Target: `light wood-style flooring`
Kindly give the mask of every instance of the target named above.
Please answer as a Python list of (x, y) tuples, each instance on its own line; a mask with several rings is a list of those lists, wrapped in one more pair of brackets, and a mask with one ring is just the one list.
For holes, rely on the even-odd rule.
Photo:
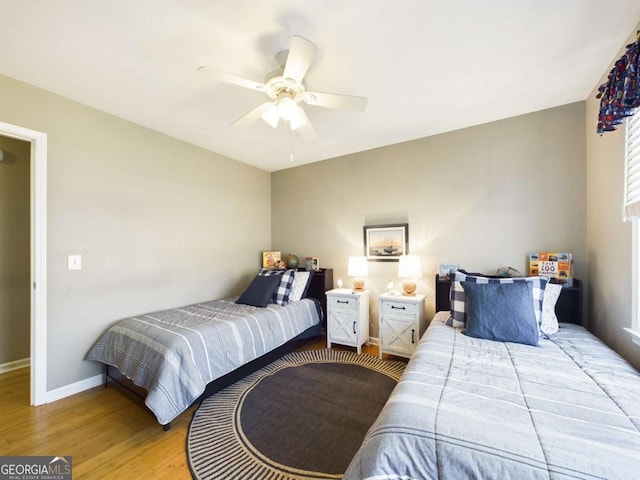
[[(0, 455), (42, 456), (72, 456), (73, 479), (191, 479), (186, 459), (186, 439), (189, 423), (196, 407), (192, 407), (173, 421), (169, 431), (164, 431), (150, 412), (126, 396), (116, 388), (97, 387), (47, 405), (36, 407), (30, 407), (30, 389), (29, 368), (25, 368), (0, 374)], [(321, 338), (304, 344), (298, 350), (327, 348), (325, 341)], [(363, 346), (363, 352), (375, 355), (379, 354), (376, 346)]]

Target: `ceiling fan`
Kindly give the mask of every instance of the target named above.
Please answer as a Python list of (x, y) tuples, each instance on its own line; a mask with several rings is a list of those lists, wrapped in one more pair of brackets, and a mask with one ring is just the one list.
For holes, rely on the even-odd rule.
[(288, 121), (292, 131), (299, 131), (304, 138), (310, 140), (316, 138), (316, 133), (300, 103), (304, 103), (314, 106), (357, 111), (363, 112), (367, 105), (367, 98), (355, 96), (307, 91), (304, 78), (315, 56), (317, 48), (312, 42), (300, 36), (293, 35), (289, 51), (280, 51), (275, 57), (282, 68), (267, 75), (264, 84), (204, 66), (200, 66), (197, 71), (213, 79), (266, 93), (272, 100), (263, 103), (231, 124), (242, 128), (261, 118), (273, 128), (277, 128), (280, 119)]

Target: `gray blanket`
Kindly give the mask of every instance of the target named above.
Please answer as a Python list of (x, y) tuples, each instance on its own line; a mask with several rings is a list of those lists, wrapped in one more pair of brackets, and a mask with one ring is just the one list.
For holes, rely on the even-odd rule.
[(144, 387), (148, 392), (145, 402), (161, 424), (167, 424), (192, 404), (204, 391), (208, 383), (280, 346), (320, 321), (315, 303), (309, 299), (293, 302), (284, 307), (273, 304), (265, 308), (260, 308), (237, 304), (230, 298), (130, 318), (117, 322), (102, 335), (87, 355), (86, 359), (99, 361), (117, 368), (137, 385)]
[(539, 347), (483, 340), (468, 337), (442, 323), (442, 317), (436, 317), (423, 337), (404, 374), (343, 478), (348, 480), (357, 479), (546, 479), (573, 478), (628, 479), (640, 477), (640, 374), (621, 358), (583, 328), (573, 324), (561, 324), (561, 330), (550, 340), (542, 340)]

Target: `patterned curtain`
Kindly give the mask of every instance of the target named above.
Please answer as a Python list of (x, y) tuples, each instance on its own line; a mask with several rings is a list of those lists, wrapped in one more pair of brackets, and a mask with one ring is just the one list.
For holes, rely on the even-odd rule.
[(597, 132), (601, 133), (615, 130), (617, 126), (623, 122), (625, 117), (633, 115), (636, 108), (640, 107), (640, 66), (639, 62), (640, 44), (640, 31), (638, 31), (636, 41), (628, 45), (626, 52), (615, 64), (608, 76), (607, 82), (600, 86), (596, 98), (600, 98), (600, 108), (597, 127)]

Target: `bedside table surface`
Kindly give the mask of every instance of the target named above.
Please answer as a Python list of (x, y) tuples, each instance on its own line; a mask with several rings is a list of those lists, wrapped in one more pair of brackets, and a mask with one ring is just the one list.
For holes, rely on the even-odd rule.
[(356, 296), (366, 294), (368, 293), (368, 290), (358, 291), (353, 291), (352, 289), (342, 288), (343, 289), (335, 288), (337, 289), (333, 289), (326, 292), (326, 295), (330, 295), (351, 296)]
[(377, 297), (382, 300), (403, 301), (417, 303), (423, 302), (427, 295), (417, 294), (414, 296), (405, 296), (401, 294), (393, 295), (394, 294), (383, 293)]

